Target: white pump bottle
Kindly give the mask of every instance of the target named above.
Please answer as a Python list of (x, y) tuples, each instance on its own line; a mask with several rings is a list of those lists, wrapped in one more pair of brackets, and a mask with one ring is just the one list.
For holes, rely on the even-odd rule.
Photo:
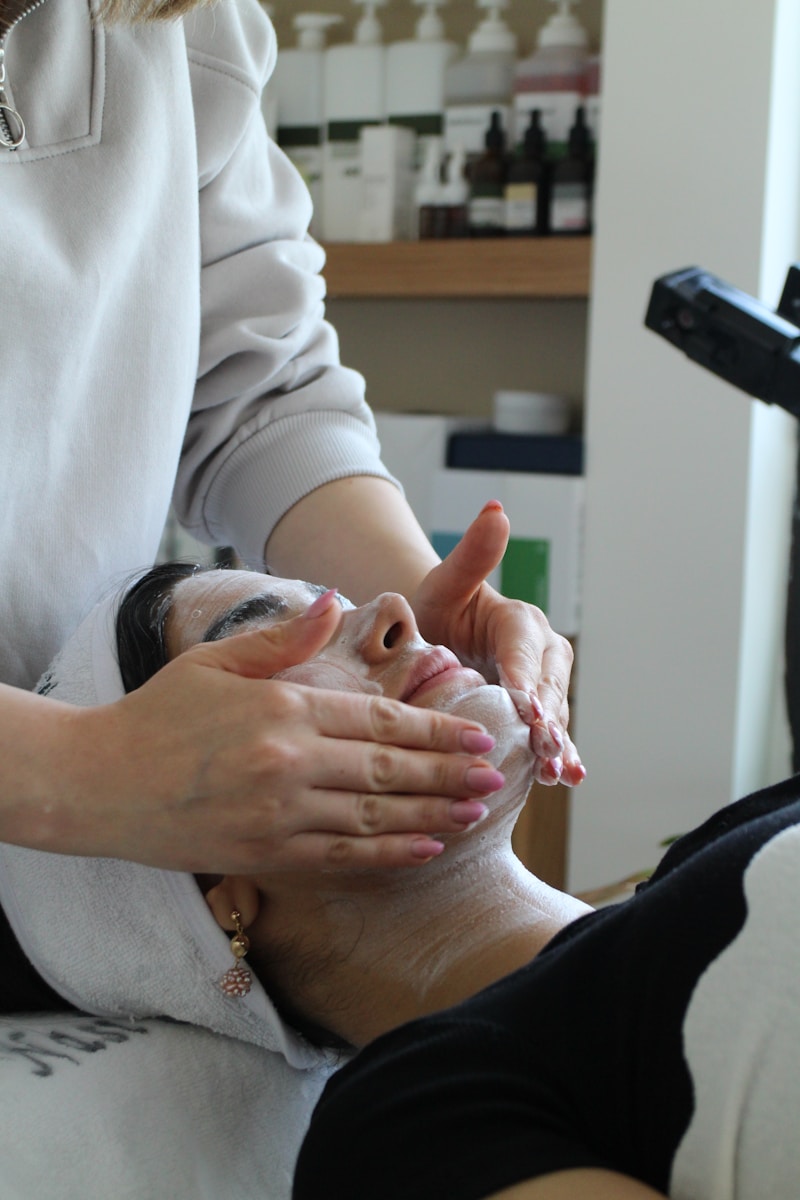
[(324, 49), (326, 30), (341, 20), (340, 15), (317, 12), (304, 12), (296, 14), (292, 23), (298, 35), (296, 46), (280, 50), (270, 86), (277, 108), (277, 142), (301, 173), (309, 189), (314, 209), (311, 228), (312, 235), (318, 236), (322, 199), (323, 143), (324, 124), (323, 87)]
[(446, 39), (444, 26), (438, 10), (448, 0), (412, 0), (423, 10), (415, 25), (415, 38), (394, 42), (388, 46), (386, 64), (386, 106), (389, 123), (406, 125), (417, 134), (417, 170), (424, 164), (428, 139), (442, 136), (444, 124), (444, 90), (445, 70), (458, 53), (457, 44)]
[(466, 55), (447, 67), (445, 78), (445, 146), (450, 153), (461, 147), (471, 159), (483, 153), (485, 135), (490, 125), (492, 112), (499, 112), (501, 125), (506, 129), (510, 127), (517, 39), (504, 20), (503, 11), (508, 5), (508, 0), (476, 0), (478, 7), (487, 10), (487, 14), (470, 36)]
[(376, 10), (387, 0), (353, 0), (365, 9), (355, 28), (353, 42), (331, 46), (325, 51), (324, 70), (324, 112), (326, 133), (323, 160), (323, 204), (322, 237), (331, 241), (357, 240), (361, 190), (359, 138), (363, 125), (384, 123), (386, 117), (385, 96), (385, 48), (382, 42), (382, 29)]

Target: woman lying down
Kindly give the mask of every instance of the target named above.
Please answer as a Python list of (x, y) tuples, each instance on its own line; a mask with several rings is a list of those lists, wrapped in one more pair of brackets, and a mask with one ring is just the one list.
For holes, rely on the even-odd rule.
[[(39, 972), (70, 1002), (100, 1013), (166, 1013), (277, 1048), (299, 1066), (351, 1048), (359, 1053), (329, 1081), (298, 1161), (294, 1200), (537, 1200), (738, 1197), (759, 1200), (800, 1195), (800, 992), (795, 914), (800, 906), (800, 804), (794, 783), (783, 784), (728, 808), (670, 849), (654, 877), (627, 903), (597, 912), (529, 875), (511, 851), (511, 831), (527, 793), (532, 768), (527, 731), (505, 692), (420, 639), (407, 603), (391, 593), (357, 609), (309, 584), (252, 574), (176, 567), (144, 577), (118, 610), (120, 666), (128, 687), (201, 642), (343, 605), (335, 634), (316, 657), (278, 673), (285, 679), (313, 686), (372, 691), (411, 704), (460, 714), (490, 729), (498, 789), (475, 807), (472, 827), (431, 841), (427, 866), (412, 872), (347, 871), (199, 878), (141, 868), (4, 849), (2, 901)], [(95, 660), (107, 634), (100, 621), (79, 635)], [(61, 896), (60, 914), (30, 900), (38, 885)], [(54, 859), (75, 869), (48, 880)], [(64, 896), (79, 896), (79, 907), (62, 916)]]

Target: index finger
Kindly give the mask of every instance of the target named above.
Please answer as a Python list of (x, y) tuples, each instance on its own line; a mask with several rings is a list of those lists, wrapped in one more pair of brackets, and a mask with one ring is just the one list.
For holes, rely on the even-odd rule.
[(386, 697), (336, 692), (313, 688), (304, 688), (321, 735), (348, 740), (372, 741), (407, 748), (485, 754), (494, 746), (495, 740), (480, 723), (435, 710), (415, 707)]

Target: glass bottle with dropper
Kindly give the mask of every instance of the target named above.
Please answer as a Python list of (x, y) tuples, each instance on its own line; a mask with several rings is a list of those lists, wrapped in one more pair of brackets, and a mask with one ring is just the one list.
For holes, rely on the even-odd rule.
[(466, 54), (449, 65), (445, 74), (445, 150), (452, 153), (460, 146), (467, 155), (468, 175), (471, 162), (483, 153), (485, 134), (493, 112), (498, 112), (503, 129), (510, 129), (514, 73), (517, 50), (516, 36), (502, 17), (509, 0), (476, 0), (478, 7), (487, 13), (470, 36)]
[(592, 208), (594, 173), (594, 150), (583, 107), (579, 106), (569, 137), (567, 154), (555, 162), (552, 169), (552, 179), (550, 225), (551, 233), (563, 235), (589, 235), (592, 230)]
[(485, 149), (483, 155), (472, 162), (469, 171), (469, 200), (468, 211), (470, 235), (474, 237), (501, 236), (505, 235), (505, 218), (504, 189), (507, 170), (506, 151), (506, 135), (501, 122), (501, 114), (496, 111), (491, 114), (490, 124), (485, 136)]
[(578, 0), (551, 0), (557, 7), (538, 34), (536, 50), (529, 56), (516, 63), (514, 83), (514, 120), (518, 135), (527, 127), (529, 112), (536, 108), (540, 111), (542, 127), (548, 138), (551, 157), (557, 158), (566, 152), (569, 132), (574, 122), (577, 107), (583, 103), (588, 59), (588, 35), (571, 9)]
[(547, 138), (541, 126), (539, 109), (534, 109), (530, 114), (530, 121), (516, 155), (509, 163), (504, 191), (506, 232), (510, 235), (544, 236), (548, 231), (549, 213), (550, 169)]

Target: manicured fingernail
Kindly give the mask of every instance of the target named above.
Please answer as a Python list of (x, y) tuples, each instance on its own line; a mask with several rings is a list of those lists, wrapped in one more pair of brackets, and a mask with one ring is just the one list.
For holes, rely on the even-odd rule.
[(452, 803), (450, 807), (450, 813), (454, 821), (466, 825), (471, 825), (483, 819), (488, 812), (487, 806), (479, 801), (460, 800)]
[(337, 594), (338, 589), (332, 588), (327, 591), (316, 599), (305, 611), (304, 615), (306, 619), (314, 619), (322, 615), (327, 612)]
[(587, 773), (582, 764), (569, 763), (564, 766), (560, 782), (569, 787), (575, 787), (581, 785), (586, 778)]
[(542, 720), (544, 713), (543, 707), (536, 693), (531, 692), (529, 696), (530, 703), (536, 720)]
[(499, 790), (504, 786), (505, 778), (501, 772), (491, 767), (472, 767), (466, 771), (466, 781), (470, 789), (484, 793), (491, 793)]
[(520, 717), (526, 724), (530, 725), (535, 716), (532, 712), (530, 695), (521, 689), (515, 688), (504, 681), (501, 674), (501, 682), (508, 693)]
[(466, 729), (461, 736), (461, 744), (464, 751), (471, 754), (482, 755), (487, 753), (495, 747), (496, 741), (494, 737), (487, 732), (474, 729)]
[(526, 692), (520, 689), (507, 689), (520, 717), (526, 724), (530, 725), (533, 720), (537, 719), (535, 713), (532, 709), (529, 696)]
[(562, 732), (554, 722), (549, 722), (548, 729), (551, 737), (556, 746), (559, 750), (562, 749), (564, 744)]
[(550, 778), (557, 782), (560, 779), (563, 767), (563, 760), (559, 757), (554, 758), (549, 758), (544, 762), (543, 769), (544, 773)]
[(439, 855), (444, 851), (445, 847), (443, 843), (429, 838), (419, 838), (414, 841), (411, 846), (411, 852), (414, 857), (423, 860), (428, 860)]

